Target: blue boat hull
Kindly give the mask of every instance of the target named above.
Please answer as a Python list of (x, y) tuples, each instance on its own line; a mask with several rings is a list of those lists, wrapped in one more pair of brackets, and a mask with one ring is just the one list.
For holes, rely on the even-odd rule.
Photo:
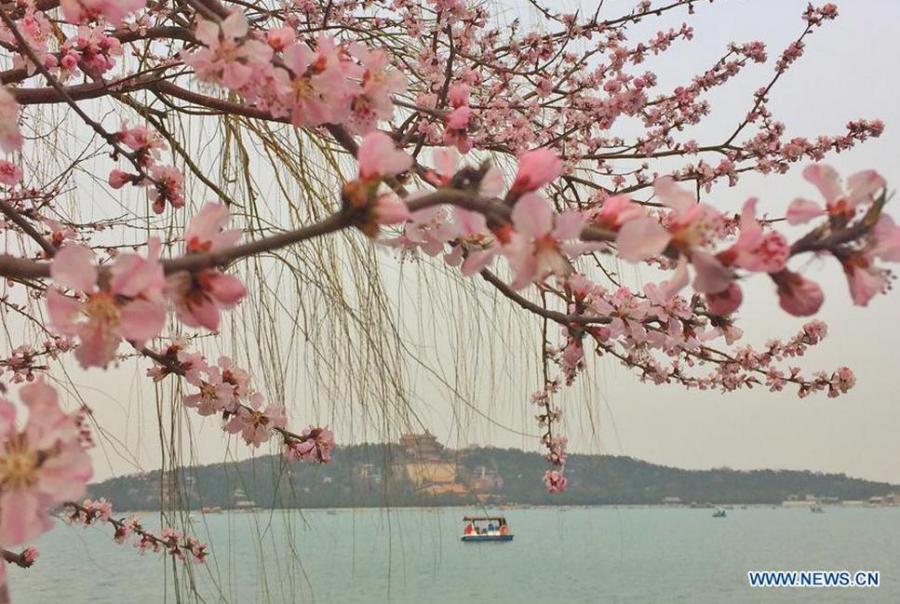
[(505, 542), (513, 540), (514, 535), (510, 534), (505, 535), (463, 535), (460, 539), (464, 542)]

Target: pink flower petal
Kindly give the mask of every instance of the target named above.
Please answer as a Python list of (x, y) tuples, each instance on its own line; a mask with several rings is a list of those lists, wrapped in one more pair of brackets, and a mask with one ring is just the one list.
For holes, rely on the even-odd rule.
[(89, 248), (74, 244), (65, 244), (56, 254), (51, 262), (50, 271), (51, 278), (59, 285), (80, 292), (88, 292), (93, 291), (97, 278), (97, 272), (92, 262), (93, 258), (93, 253)]
[(575, 239), (579, 239), (584, 227), (585, 221), (583, 214), (579, 211), (572, 210), (568, 210), (558, 214), (555, 220), (555, 224), (552, 233), (554, 238), (559, 241)]
[(708, 310), (715, 315), (724, 316), (730, 315), (739, 308), (742, 302), (743, 298), (741, 289), (736, 283), (732, 282), (722, 292), (706, 294), (706, 301)]
[(203, 327), (212, 331), (217, 331), (220, 319), (220, 312), (218, 307), (209, 297), (194, 301), (189, 307), (187, 304), (176, 304), (176, 314), (179, 320), (187, 326), (192, 327)]
[(877, 172), (873, 170), (867, 170), (851, 175), (848, 179), (848, 184), (849, 192), (847, 196), (849, 204), (854, 207), (860, 203), (868, 200), (885, 187), (885, 179)]
[(728, 288), (733, 280), (733, 276), (730, 270), (721, 264), (721, 262), (710, 254), (696, 250), (691, 253), (691, 262), (695, 270), (696, 274), (693, 284), (694, 289), (699, 292), (713, 294), (721, 292)]
[(80, 314), (81, 303), (64, 295), (54, 288), (50, 288), (46, 293), (47, 307), (51, 327), (56, 331), (64, 335), (73, 336), (77, 334), (78, 330), (77, 320)]
[(842, 189), (839, 177), (836, 171), (829, 166), (822, 164), (815, 164), (807, 167), (803, 172), (804, 178), (817, 187), (827, 202), (831, 203), (842, 197)]
[(782, 309), (794, 316), (810, 316), (818, 312), (824, 300), (824, 295), (820, 287), (814, 282), (788, 270), (770, 275), (778, 288), (779, 303)]
[(532, 193), (522, 196), (513, 208), (511, 215), (511, 220), (516, 231), (530, 237), (540, 237), (551, 232), (553, 225), (553, 211), (548, 202), (540, 195)]
[(360, 145), (357, 156), (359, 164), (360, 177), (364, 179), (370, 178), (394, 176), (409, 169), (412, 165), (412, 158), (403, 151), (396, 149), (393, 139), (385, 133), (377, 131), (366, 136)]
[(247, 292), (245, 287), (237, 277), (223, 273), (218, 273), (208, 281), (208, 291), (223, 308), (229, 308), (235, 305), (243, 299)]
[(825, 214), (824, 208), (815, 202), (801, 198), (797, 198), (790, 203), (786, 215), (787, 220), (789, 224), (794, 225), (804, 224), (817, 217)]
[(114, 357), (121, 338), (107, 323), (93, 322), (80, 325), (77, 334), (80, 339), (79, 347), (75, 350), (75, 355), (83, 368), (94, 367), (105, 368)]
[(120, 332), (123, 338), (134, 342), (136, 346), (141, 347), (148, 341), (158, 336), (164, 327), (166, 318), (165, 305), (160, 301), (153, 301), (141, 299), (136, 299), (124, 306), (120, 311)]
[(678, 185), (676, 181), (670, 176), (666, 176), (655, 179), (654, 183), (654, 187), (656, 194), (665, 205), (675, 210), (677, 214), (682, 215), (694, 208), (698, 203), (693, 194)]
[(616, 240), (619, 256), (624, 260), (631, 262), (637, 262), (661, 254), (667, 247), (671, 239), (671, 234), (656, 220), (650, 217), (640, 217), (627, 222), (620, 228)]
[(539, 148), (525, 153), (520, 156), (518, 170), (514, 181), (510, 190), (517, 193), (524, 193), (534, 191), (555, 179), (562, 173), (563, 164), (554, 150), (546, 148)]

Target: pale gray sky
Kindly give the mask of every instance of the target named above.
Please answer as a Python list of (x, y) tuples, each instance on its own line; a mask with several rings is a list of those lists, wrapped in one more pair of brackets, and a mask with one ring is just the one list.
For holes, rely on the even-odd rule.
[[(830, 337), (802, 362), (803, 368), (831, 370), (845, 363), (856, 371), (859, 385), (848, 395), (832, 400), (820, 394), (801, 401), (791, 392), (773, 394), (760, 390), (725, 395), (645, 385), (616, 363), (602, 358), (590, 365), (587, 380), (565, 396), (566, 430), (574, 451), (626, 455), (679, 467), (785, 468), (845, 472), (851, 475), (900, 483), (900, 398), (896, 385), (900, 347), (900, 300), (895, 294), (875, 299), (868, 310), (852, 307), (839, 267), (815, 261), (804, 270), (822, 280), (828, 296), (820, 317), (829, 323)], [(838, 4), (841, 16), (810, 38), (806, 56), (790, 71), (773, 95), (772, 107), (795, 135), (839, 134), (849, 119), (881, 117), (888, 124), (883, 137), (828, 160), (846, 175), (862, 168), (878, 168), (893, 186), (900, 178), (900, 110), (896, 78), (900, 65), (900, 3), (888, 0), (846, 0)], [(532, 352), (484, 341), (446, 326), (443, 310), (417, 309), (424, 301), (398, 294), (398, 320), (409, 321), (416, 357), (432, 367), (447, 368), (469, 358), (462, 381), (477, 376), (476, 395), (481, 410), (502, 428), (455, 401), (420, 365), (406, 364), (418, 415), (444, 441), (456, 446), (471, 443), (536, 449), (535, 439), (517, 433), (536, 434), (527, 396), (540, 385)], [(746, 113), (750, 93), (766, 81), (773, 58), (803, 27), (799, 18), (806, 1), (725, 1), (696, 6), (694, 42), (682, 43), (665, 58), (647, 64), (660, 75), (660, 90), (683, 82), (711, 65), (728, 43), (763, 39), (770, 49), (769, 65), (752, 69), (712, 96), (715, 112), (700, 132), (715, 140)], [(104, 372), (72, 373), (91, 403), (99, 422), (121, 441), (121, 446), (106, 445), (97, 451), (97, 478), (159, 466), (159, 441), (156, 431), (155, 404), (141, 365)], [(321, 422), (334, 423), (339, 442), (378, 438), (385, 430), (375, 421), (361, 428), (362, 414), (331, 410), (331, 404), (300, 387), (287, 395), (292, 427)], [(740, 314), (748, 342), (760, 344), (769, 337), (790, 337), (803, 323), (780, 312), (768, 281), (757, 278), (745, 290), (745, 305)], [(736, 189), (718, 188), (707, 199), (732, 210), (751, 194), (761, 198), (761, 209), (775, 214), (798, 194), (814, 195), (796, 169), (779, 178), (745, 177)], [(205, 420), (193, 445), (198, 462), (212, 462), (249, 454), (244, 444), (226, 439), (214, 420)], [(400, 293), (415, 287), (419, 266), (399, 264), (390, 253), (380, 255), (391, 287)], [(517, 340), (519, 347), (537, 347), (536, 322), (526, 318), (518, 323), (526, 338)], [(676, 27), (684, 18), (684, 10), (662, 22)], [(507, 317), (508, 303), (497, 301), (498, 317)], [(506, 14), (528, 14), (527, 8), (511, 9)], [(491, 294), (479, 286), (480, 301)], [(639, 281), (631, 268), (623, 272)], [(451, 298), (466, 305), (466, 296)], [(610, 11), (623, 4), (608, 2)]]

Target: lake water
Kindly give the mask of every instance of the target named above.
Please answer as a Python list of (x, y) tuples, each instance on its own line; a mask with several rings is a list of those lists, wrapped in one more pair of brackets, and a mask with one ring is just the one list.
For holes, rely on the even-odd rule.
[[(316, 602), (346, 604), (372, 602), (498, 604), (528, 602), (615, 603), (900, 602), (900, 508), (826, 508), (825, 514), (812, 514), (808, 510), (759, 507), (729, 511), (727, 519), (712, 519), (712, 509), (608, 508), (538, 508), (505, 510), (516, 539), (510, 543), (461, 544), (461, 517), (481, 510), (444, 508), (430, 509), (280, 511), (205, 515), (193, 519), (194, 532), (210, 544), (213, 552), (207, 565), (191, 567), (198, 596), (185, 596), (182, 601), (227, 602)], [(12, 568), (8, 571), (13, 602), (22, 604), (71, 603), (149, 603), (177, 601), (170, 559), (112, 543), (108, 527), (74, 527), (61, 525), (37, 542), (42, 556), (31, 570)], [(880, 570), (882, 584), (877, 588), (752, 589), (747, 585), (747, 570)], [(142, 515), (147, 527), (159, 526), (158, 515)], [(183, 593), (186, 576), (176, 578)]]

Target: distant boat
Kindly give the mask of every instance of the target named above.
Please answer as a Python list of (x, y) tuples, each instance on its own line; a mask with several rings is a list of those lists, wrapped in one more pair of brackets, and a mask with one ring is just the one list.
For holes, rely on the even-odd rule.
[(716, 510), (713, 514), (714, 519), (715, 518), (723, 518), (727, 517), (727, 514), (725, 509), (720, 509)]
[(810, 506), (810, 511), (814, 513), (824, 513), (824, 509), (821, 505), (817, 504), (815, 504)]
[[(461, 542), (507, 542), (513, 540), (513, 535), (509, 530), (509, 526), (504, 516), (466, 516), (462, 519), (466, 524), (463, 535), (461, 537)], [(487, 523), (487, 526), (480, 526), (479, 523)]]

